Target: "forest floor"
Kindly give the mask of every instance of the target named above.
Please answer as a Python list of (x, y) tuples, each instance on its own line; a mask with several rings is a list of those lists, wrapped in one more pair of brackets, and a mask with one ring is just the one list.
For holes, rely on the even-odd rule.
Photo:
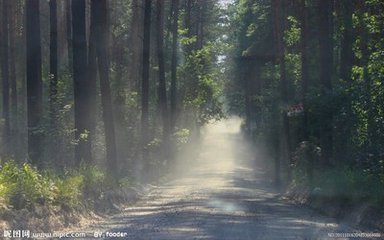
[(345, 224), (340, 224), (334, 219), (324, 216), (317, 212), (308, 208), (289, 203), (275, 190), (262, 170), (254, 167), (255, 161), (254, 152), (244, 140), (239, 132), (239, 125), (237, 120), (226, 120), (218, 124), (209, 126), (205, 133), (200, 155), (194, 165), (185, 168), (180, 167), (179, 178), (152, 188), (142, 199), (132, 205), (126, 207), (121, 213), (114, 215), (92, 224), (81, 231), (91, 234), (101, 234), (102, 238), (110, 239), (121, 236), (125, 239), (145, 240), (154, 239), (158, 240), (165, 239), (216, 239), (220, 240), (231, 239), (350, 239), (346, 236), (337, 238), (335, 234), (342, 233), (348, 234), (355, 232), (365, 234)]

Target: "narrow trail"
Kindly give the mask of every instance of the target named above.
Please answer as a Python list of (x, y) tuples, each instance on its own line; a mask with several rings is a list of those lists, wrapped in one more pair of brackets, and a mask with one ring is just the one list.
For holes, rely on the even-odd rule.
[(239, 121), (232, 119), (210, 126), (206, 130), (201, 152), (195, 167), (178, 179), (154, 188), (148, 195), (134, 205), (127, 208), (121, 213), (112, 217), (104, 222), (92, 227), (91, 231), (110, 232), (122, 232), (128, 234), (124, 239), (146, 240), (153, 239), (159, 240), (188, 239), (215, 239), (219, 240), (232, 239), (333, 239), (328, 237), (328, 233), (343, 232), (352, 232), (347, 227), (341, 226), (331, 219), (323, 216), (309, 209), (298, 207), (280, 200), (279, 196), (267, 182), (263, 171), (249, 167), (254, 161), (254, 157), (250, 148), (245, 142), (239, 132)]

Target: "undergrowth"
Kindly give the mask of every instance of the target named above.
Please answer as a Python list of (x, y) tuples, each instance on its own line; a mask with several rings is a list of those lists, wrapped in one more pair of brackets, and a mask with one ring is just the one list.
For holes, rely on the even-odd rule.
[(38, 171), (38, 169), (27, 163), (20, 165), (12, 161), (0, 162), (0, 210), (9, 209), (22, 209), (24, 208), (33, 210), (36, 205), (41, 205), (49, 207), (59, 207), (62, 209), (75, 209), (88, 204), (90, 199), (96, 200), (100, 198), (104, 191), (119, 187), (119, 185), (114, 185), (114, 181), (108, 181), (105, 172), (94, 166), (87, 166), (83, 165), (77, 170), (69, 170), (64, 173), (59, 174), (51, 170)]
[(293, 175), (293, 184), (297, 186), (303, 186), (315, 191), (317, 195), (332, 199), (338, 199), (344, 202), (357, 205), (362, 203), (366, 203), (379, 208), (383, 208), (382, 204), (384, 201), (384, 163), (381, 161), (382, 166), (378, 166), (374, 167), (380, 171), (373, 171), (372, 169), (359, 166), (349, 165), (344, 164), (328, 166), (322, 166), (320, 160), (320, 151), (318, 147), (307, 143), (300, 146), (294, 154)]

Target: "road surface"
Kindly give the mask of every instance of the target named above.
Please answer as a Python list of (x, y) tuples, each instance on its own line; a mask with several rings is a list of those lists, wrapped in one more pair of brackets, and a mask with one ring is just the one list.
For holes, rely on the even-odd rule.
[(329, 233), (352, 232), (348, 227), (339, 225), (335, 221), (311, 210), (284, 202), (268, 183), (267, 179), (262, 170), (249, 167), (257, 157), (241, 136), (239, 132), (239, 120), (231, 119), (210, 126), (205, 130), (203, 143), (200, 155), (196, 161), (195, 167), (191, 167), (189, 172), (183, 173), (181, 177), (160, 186), (155, 187), (142, 199), (122, 212), (101, 223), (94, 226), (89, 230), (102, 232), (104, 237), (110, 239), (117, 234), (123, 234), (125, 239), (145, 240), (208, 239), (212, 240), (241, 239), (331, 239)]

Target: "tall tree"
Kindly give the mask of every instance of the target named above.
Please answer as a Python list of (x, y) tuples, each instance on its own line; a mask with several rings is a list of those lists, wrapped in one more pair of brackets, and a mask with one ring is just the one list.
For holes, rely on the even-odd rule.
[(116, 174), (118, 171), (117, 157), (116, 155), (115, 130), (112, 101), (109, 78), (109, 55), (108, 51), (109, 47), (108, 40), (107, 12), (108, 12), (107, 0), (92, 0), (92, 6), (96, 11), (95, 15), (99, 17), (92, 20), (96, 20), (96, 48), (100, 79), (101, 101), (102, 105), (103, 117), (105, 133), (106, 151), (106, 155), (108, 163), (108, 168), (111, 174)]
[(139, 91), (140, 82), (142, 71), (142, 65), (143, 59), (142, 61), (143, 45), (143, 29), (144, 31), (143, 25), (144, 11), (143, 2), (145, 1), (139, 0), (132, 0), (131, 7), (132, 11), (132, 15), (131, 32), (129, 40), (130, 45), (130, 49), (132, 53), (132, 56), (130, 62), (130, 66), (129, 66), (131, 74), (131, 78), (133, 81), (133, 88), (135, 91)]
[(163, 134), (164, 148), (168, 148), (169, 126), (168, 114), (167, 101), (166, 87), (165, 70), (164, 47), (164, 0), (157, 0), (157, 29), (156, 27), (157, 34), (157, 50), (159, 70), (159, 76), (158, 97), (160, 110), (162, 119), (163, 129)]
[[(170, 130), (172, 131), (175, 126), (176, 121), (177, 103), (177, 54), (178, 50), (177, 46), (178, 38), (178, 28), (179, 4), (179, 0), (172, 0), (173, 9), (172, 26), (172, 46), (171, 69), (171, 76), (170, 99)], [(189, 5), (191, 0), (188, 0)]]
[(309, 58), (308, 53), (308, 11), (305, 0), (301, 0), (299, 10), (300, 8), (301, 31), (300, 47), (301, 49), (301, 99), (304, 109), (301, 132), (301, 141), (308, 141), (308, 117), (306, 95), (308, 91), (309, 72), (308, 63)]
[[(301, 37), (300, 41), (301, 59), (301, 100), (304, 108), (303, 113), (301, 126), (300, 141), (309, 141), (309, 131), (308, 116), (308, 112), (307, 108), (308, 108), (307, 98), (309, 83), (309, 65), (308, 60), (309, 62), (308, 41), (308, 8), (305, 0), (301, 0), (299, 4), (299, 13), (301, 24)], [(309, 182), (309, 186), (312, 187), (313, 185), (313, 172), (314, 168), (312, 159), (308, 158), (308, 156), (305, 156), (308, 162), (307, 171)]]
[(1, 59), (1, 68), (2, 86), (3, 104), (2, 109), (2, 113), (4, 120), (4, 135), (3, 139), (4, 139), (3, 143), (5, 148), (5, 152), (9, 153), (8, 152), (8, 148), (10, 139), (10, 131), (9, 96), (9, 60), (8, 58), (9, 54), (8, 50), (9, 46), (9, 28), (8, 24), (9, 20), (8, 17), (9, 5), (9, 1), (3, 0), (2, 13), (2, 19), (1, 51), (2, 54)]
[(74, 0), (72, 3), (72, 36), (73, 58), (73, 68), (74, 90), (74, 105), (75, 109), (74, 113), (75, 119), (75, 129), (76, 127), (75, 138), (79, 140), (79, 141), (75, 148), (75, 156), (76, 164), (78, 164), (82, 161), (89, 162), (91, 161), (91, 140), (88, 135), (91, 128), (90, 119), (94, 117), (90, 112), (88, 106), (95, 103), (90, 101), (88, 80), (87, 73), (87, 51), (85, 7), (86, 7), (85, 0)]
[(199, 11), (198, 12), (197, 31), (197, 48), (200, 49), (203, 47), (205, 35), (204, 28), (205, 22), (205, 16), (207, 8), (207, 1), (199, 1), (198, 4)]
[[(332, 14), (333, 0), (318, 0), (319, 29), (319, 37), (320, 59), (320, 82), (323, 96), (330, 96), (329, 94), (332, 90), (333, 51), (333, 47)], [(328, 164), (332, 156), (333, 145), (333, 141), (332, 112), (328, 109), (324, 109), (322, 116), (323, 123), (320, 130), (320, 139), (322, 150), (322, 160), (324, 164)]]
[(359, 1), (359, 14), (358, 12), (359, 20), (359, 32), (360, 38), (361, 60), (361, 64), (363, 68), (363, 74), (362, 76), (364, 81), (365, 91), (365, 103), (366, 107), (367, 115), (366, 129), (368, 138), (367, 145), (370, 148), (376, 144), (375, 129), (377, 129), (376, 126), (374, 114), (374, 106), (372, 96), (373, 95), (372, 88), (373, 88), (372, 83), (372, 78), (369, 72), (369, 63), (370, 51), (369, 47), (370, 37), (369, 31), (366, 20), (364, 15), (368, 12), (367, 10), (367, 6), (365, 1)]
[(27, 57), (27, 104), (28, 112), (27, 110), (28, 126), (28, 151), (30, 160), (38, 166), (42, 165), (41, 155), (42, 151), (42, 140), (41, 125), (43, 109), (42, 96), (41, 55), (40, 17), (39, 0), (28, 0), (26, 3), (26, 37), (27, 47), (26, 51)]
[[(96, 102), (97, 90), (97, 78), (98, 74), (97, 59), (97, 43), (99, 37), (101, 37), (98, 32), (100, 27), (100, 10), (98, 5), (101, 5), (92, 0), (91, 5), (90, 28), (88, 48), (88, 74), (87, 76), (89, 85), (88, 86), (88, 91), (90, 102)], [(96, 119), (92, 118), (90, 120), (89, 139), (93, 139), (96, 126)], [(89, 105), (89, 111), (92, 117), (97, 115), (97, 108), (96, 104)]]
[(72, 61), (73, 57), (72, 52), (72, 13), (71, 8), (72, 4), (72, 0), (66, 0), (65, 2), (66, 16), (65, 14), (66, 30), (67, 51), (68, 59), (68, 66), (71, 66)]
[(16, 151), (20, 145), (19, 129), (18, 106), (17, 78), (16, 73), (16, 63), (17, 65), (16, 56), (16, 44), (17, 16), (18, 18), (17, 9), (17, 2), (12, 0), (9, 4), (8, 8), (9, 38), (9, 75), (10, 97), (10, 132), (11, 136), (8, 150), (14, 155), (17, 160), (20, 151)]
[(353, 61), (353, 22), (353, 13), (355, 2), (355, 0), (349, 1), (351, 0), (342, 0), (341, 3), (343, 7), (343, 13), (342, 17), (343, 25), (343, 29), (341, 46), (340, 67), (340, 76), (344, 81), (351, 82), (351, 76)]
[(18, 111), (17, 79), (16, 72), (16, 46), (15, 48), (16, 42), (16, 38), (17, 6), (18, 2), (12, 1), (10, 3), (10, 8), (9, 12), (11, 13), (9, 23), (9, 58), (10, 64), (9, 66), (10, 70), (9, 74), (11, 94), (11, 102), (12, 122), (13, 126), (12, 127), (12, 135), (17, 139), (18, 131), (18, 119), (17, 115)]
[[(288, 82), (286, 74), (286, 69), (285, 50), (284, 43), (285, 21), (286, 17), (285, 14), (286, 6), (284, 1), (274, 0), (273, 3), (273, 7), (275, 10), (274, 15), (276, 43), (277, 45), (277, 56), (279, 65), (280, 81), (281, 100), (284, 107), (287, 107), (289, 103), (288, 86)], [(290, 143), (290, 128), (288, 116), (286, 111), (283, 111), (282, 115), (283, 125), (282, 123), (281, 142), (281, 157), (283, 161), (284, 165), (284, 169), (283, 169), (286, 173), (289, 181), (290, 175), (290, 168), (289, 170), (290, 162), (290, 154), (291, 150)]]
[(141, 104), (142, 110), (141, 117), (141, 131), (142, 137), (143, 159), (144, 168), (146, 168), (148, 159), (147, 145), (149, 141), (149, 134), (148, 130), (149, 126), (149, 79), (150, 57), (150, 40), (151, 18), (151, 0), (145, 0), (144, 11), (144, 21), (143, 52), (142, 67)]
[(52, 126), (56, 123), (56, 112), (57, 94), (58, 72), (58, 33), (57, 28), (58, 24), (57, 17), (57, 0), (50, 0), (49, 5), (50, 3), (50, 73), (49, 77), (50, 83), (50, 95), (49, 93), (50, 99), (50, 117)]
[(2, 12), (2, 29), (1, 48), (2, 56), (1, 61), (2, 83), (2, 99), (3, 105), (2, 110), (2, 114), (5, 121), (4, 126), (4, 138), (5, 150), (7, 153), (10, 139), (10, 113), (9, 109), (10, 105), (9, 100), (10, 93), (9, 78), (9, 26), (8, 22), (9, 22), (8, 16), (9, 6), (10, 2), (6, 0), (1, 1), (3, 5)]

